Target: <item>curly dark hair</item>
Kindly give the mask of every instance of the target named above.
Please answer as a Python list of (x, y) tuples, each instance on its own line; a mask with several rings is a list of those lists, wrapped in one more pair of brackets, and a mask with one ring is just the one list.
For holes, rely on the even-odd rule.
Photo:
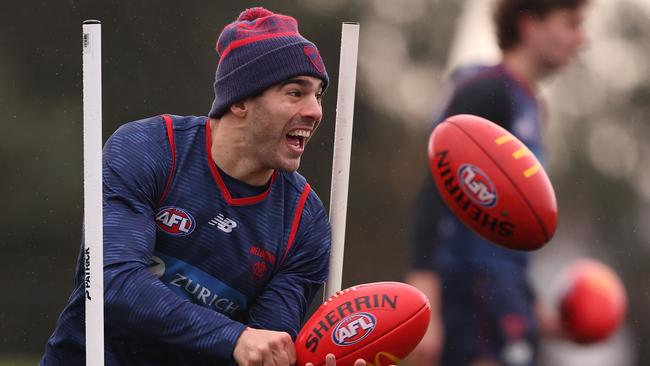
[(543, 17), (552, 11), (559, 8), (574, 9), (586, 4), (590, 0), (499, 0), (495, 8), (494, 19), (499, 47), (504, 51), (516, 46), (520, 39), (518, 24), (520, 16), (527, 15), (539, 18)]

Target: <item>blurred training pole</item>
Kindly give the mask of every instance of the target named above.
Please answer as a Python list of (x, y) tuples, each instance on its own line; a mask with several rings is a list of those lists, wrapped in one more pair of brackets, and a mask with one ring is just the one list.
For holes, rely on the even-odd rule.
[(96, 20), (85, 20), (82, 25), (83, 43), (83, 141), (84, 167), (84, 253), (85, 313), (86, 327), (85, 331), (86, 339), (86, 366), (104, 365), (104, 315), (103, 276), (103, 224), (102, 201), (102, 105), (101, 62), (101, 23)]
[(328, 298), (341, 289), (345, 238), (349, 178), (353, 123), (359, 32), (359, 23), (346, 23), (342, 24), (342, 31), (337, 103), (333, 159), (329, 217), (332, 230), (332, 241), (329, 274), (325, 288), (324, 299)]

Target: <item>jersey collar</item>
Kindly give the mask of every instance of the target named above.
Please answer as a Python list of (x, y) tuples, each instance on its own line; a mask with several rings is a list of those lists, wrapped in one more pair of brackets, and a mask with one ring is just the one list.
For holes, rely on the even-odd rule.
[(238, 198), (233, 198), (218, 169), (211, 155), (211, 148), (212, 144), (211, 135), (210, 119), (206, 117), (205, 131), (206, 129), (206, 154), (208, 166), (221, 193), (227, 204), (233, 206), (254, 204), (260, 202), (266, 198), (270, 192), (277, 175), (277, 171), (273, 172), (269, 186), (265, 191), (257, 195), (253, 196)]

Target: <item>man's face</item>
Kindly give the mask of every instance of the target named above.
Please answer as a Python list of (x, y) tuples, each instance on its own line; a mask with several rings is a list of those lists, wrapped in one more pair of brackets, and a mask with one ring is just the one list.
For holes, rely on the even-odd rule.
[(263, 169), (276, 169), (282, 171), (294, 171), (298, 169), (301, 157), (308, 142), (319, 125), (322, 118), (321, 98), (323, 90), (323, 81), (317, 78), (308, 76), (299, 76), (285, 81), (269, 88), (261, 95), (248, 101), (251, 109), (249, 125), (249, 144), (251, 152)]
[(531, 19), (528, 36), (528, 42), (541, 65), (549, 71), (552, 71), (571, 62), (576, 56), (580, 48), (586, 43), (586, 38), (583, 27), (584, 19), (585, 7), (583, 6), (574, 9), (560, 8), (552, 11), (542, 18)]

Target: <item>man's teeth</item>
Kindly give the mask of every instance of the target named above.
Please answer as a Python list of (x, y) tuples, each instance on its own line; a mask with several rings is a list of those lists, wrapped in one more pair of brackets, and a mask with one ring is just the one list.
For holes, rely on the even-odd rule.
[(293, 130), (288, 133), (289, 136), (302, 137), (308, 138), (311, 134), (311, 131), (305, 130)]

